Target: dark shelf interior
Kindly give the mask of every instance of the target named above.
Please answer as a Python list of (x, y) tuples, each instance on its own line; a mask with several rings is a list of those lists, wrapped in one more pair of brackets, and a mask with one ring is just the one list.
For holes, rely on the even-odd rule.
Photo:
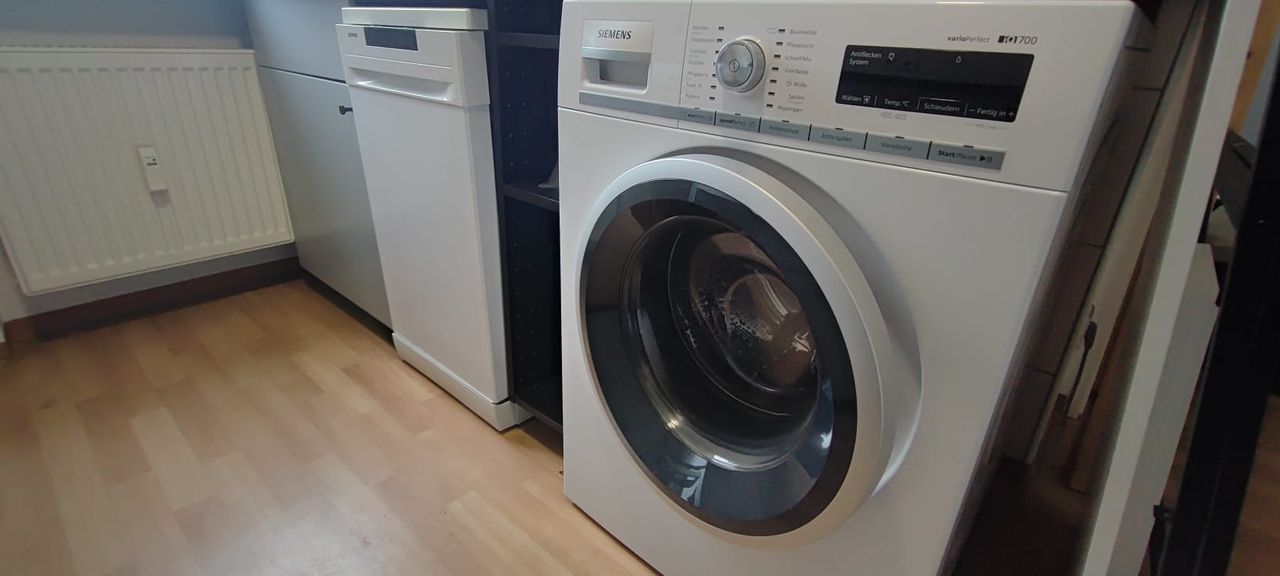
[(517, 184), (505, 183), (502, 188), (505, 196), (549, 210), (558, 212), (559, 205), (558, 194), (558, 189), (553, 188), (549, 189), (539, 187), (533, 184)]
[(498, 71), (500, 88), (499, 109), (501, 132), (502, 181), (506, 183), (544, 182), (556, 166), (558, 142), (556, 127), (556, 74), (558, 63), (558, 50), (531, 50), (512, 47), (499, 47), (498, 55), (501, 66)]
[(552, 50), (558, 50), (559, 40), (559, 36), (553, 34), (510, 32), (495, 32), (495, 37), (498, 44), (502, 46), (519, 47)]
[(508, 335), (510, 362), (510, 379), (514, 396), (535, 406), (545, 415), (558, 415), (560, 411), (547, 405), (546, 387), (553, 382), (558, 384), (561, 372), (560, 335), (559, 230), (557, 212), (525, 202), (505, 202), (504, 209)]
[(490, 8), (491, 28), (503, 32), (519, 32), (554, 35), (559, 35), (561, 8), (561, 0), (490, 0), (493, 6)]
[(487, 43), (496, 180), (498, 184), (509, 383), (513, 399), (543, 421), (559, 430), (562, 412), (561, 397), (559, 230), (559, 191), (539, 187), (557, 166), (557, 78), (561, 0), (489, 0)]
[(527, 388), (518, 395), (516, 399), (517, 404), (529, 411), (536, 418), (552, 427), (558, 431), (562, 431), (562, 388), (560, 379), (556, 378), (533, 385)]

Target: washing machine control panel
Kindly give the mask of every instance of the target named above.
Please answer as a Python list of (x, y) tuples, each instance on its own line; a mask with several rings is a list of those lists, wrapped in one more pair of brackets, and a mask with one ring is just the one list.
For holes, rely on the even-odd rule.
[[(820, 42), (826, 35), (818, 26), (767, 26), (762, 29), (736, 29), (728, 23), (694, 21), (689, 27), (680, 112), (684, 121), (834, 147), (844, 152), (856, 150), (997, 171), (1002, 168), (1007, 150), (969, 143), (938, 141), (920, 136), (867, 131), (856, 119), (846, 123), (809, 121), (834, 103), (837, 116), (849, 116), (840, 107), (858, 107), (881, 116), (895, 116), (902, 120), (918, 114), (968, 119), (981, 123), (1014, 123), (1034, 58), (1032, 54), (967, 50), (944, 50)], [(840, 49), (839, 69), (831, 69), (829, 50)]]
[[(1131, 52), (1125, 48), (1139, 28), (1133, 5), (1127, 1), (1015, 3), (797, 0), (773, 3), (731, 0), (691, 0), (686, 13), (678, 3), (627, 3), (627, 9), (570, 12), (562, 38), (581, 39), (581, 48), (562, 47), (561, 105), (663, 124), (689, 130), (860, 159), (1057, 190), (1077, 187), (1085, 164), (1110, 118)], [(625, 43), (600, 31), (605, 30), (652, 30)]]

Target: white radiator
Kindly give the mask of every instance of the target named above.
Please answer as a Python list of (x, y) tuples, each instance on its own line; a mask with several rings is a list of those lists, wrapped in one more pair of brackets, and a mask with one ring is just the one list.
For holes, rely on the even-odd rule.
[[(292, 241), (277, 162), (251, 51), (0, 48), (0, 236), (26, 294), (41, 293)], [(150, 191), (138, 150), (153, 147), (159, 164), (151, 181), (163, 190)]]

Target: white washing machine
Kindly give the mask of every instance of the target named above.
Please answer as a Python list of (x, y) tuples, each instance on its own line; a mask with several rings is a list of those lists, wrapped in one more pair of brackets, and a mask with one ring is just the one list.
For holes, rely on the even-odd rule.
[(559, 94), (566, 493), (573, 501), (651, 565), (664, 573), (933, 575), (944, 568), (966, 495), (984, 454), (1025, 331), (1123, 78), (1125, 46), (1141, 20), (1128, 0), (963, 2), (895, 1), (566, 0), (563, 13)]

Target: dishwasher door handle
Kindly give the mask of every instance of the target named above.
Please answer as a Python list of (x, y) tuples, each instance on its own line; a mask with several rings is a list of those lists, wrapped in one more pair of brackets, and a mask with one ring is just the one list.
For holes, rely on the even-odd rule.
[[(468, 91), (468, 87), (458, 83), (459, 77), (456, 68), (366, 57), (344, 53), (347, 83), (350, 88), (360, 88), (445, 104), (463, 107), (488, 104), (487, 84), (478, 82)], [(472, 75), (479, 79), (484, 75)]]

